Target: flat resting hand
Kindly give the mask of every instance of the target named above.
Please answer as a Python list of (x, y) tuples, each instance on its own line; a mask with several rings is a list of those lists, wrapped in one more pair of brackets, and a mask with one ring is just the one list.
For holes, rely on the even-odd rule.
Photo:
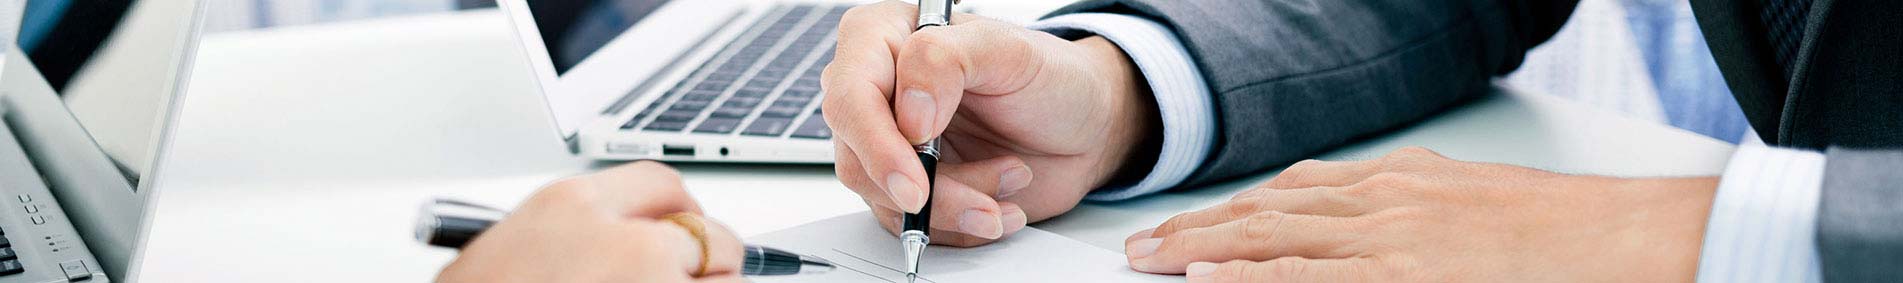
[(835, 59), (826, 69), (823, 81), (826, 97), (823, 105), (826, 121), (836, 131), (836, 171), (842, 183), (861, 196), (887, 230), (898, 230), (900, 211), (917, 212), (926, 204), (926, 175), (910, 146), (942, 136), (938, 185), (933, 192), (932, 239), (937, 244), (968, 246), (990, 243), (1034, 222), (1067, 212), (1090, 190), (1102, 186), (1121, 168), (1136, 144), (1149, 137), (1157, 113), (1133, 64), (1115, 45), (1100, 37), (1071, 41), (1010, 24), (966, 14), (954, 14), (951, 26), (929, 28), (913, 33), (917, 7), (903, 2), (887, 1), (854, 8), (843, 15)]
[(1187, 274), (1189, 282), (1532, 282), (1557, 281), (1622, 282), (1692, 282), (1705, 224), (1717, 178), (1635, 179), (1565, 175), (1514, 166), (1456, 161), (1421, 148), (1404, 148), (1377, 160), (1347, 162), (1307, 161), (1295, 164), (1259, 188), (1238, 194), (1231, 201), (1207, 209), (1181, 214), (1150, 230), (1138, 232), (1126, 240), (1126, 253), (1133, 269), (1152, 273)]

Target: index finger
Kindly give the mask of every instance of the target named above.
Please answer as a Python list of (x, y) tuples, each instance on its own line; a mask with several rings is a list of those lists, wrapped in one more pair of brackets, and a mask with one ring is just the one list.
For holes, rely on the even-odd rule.
[(921, 209), (926, 199), (924, 191), (926, 176), (916, 156), (896, 127), (890, 99), (895, 78), (894, 63), (895, 48), (911, 30), (906, 18), (906, 7), (916, 7), (902, 2), (888, 1), (854, 8), (842, 18), (835, 58), (826, 69), (822, 82), (826, 95), (822, 105), (825, 119), (835, 133), (835, 138), (847, 146), (858, 158), (867, 177), (884, 191), (900, 209), (915, 212)]

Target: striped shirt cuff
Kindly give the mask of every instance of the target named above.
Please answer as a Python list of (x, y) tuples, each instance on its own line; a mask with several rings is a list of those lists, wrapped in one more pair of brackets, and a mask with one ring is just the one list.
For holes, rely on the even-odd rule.
[(1821, 267), (1816, 246), (1815, 235), (1826, 155), (1813, 152), (1768, 147), (1758, 142), (1743, 144), (1731, 159), (1717, 190), (1706, 229), (1697, 275), (1697, 282), (1821, 282)]
[(1122, 200), (1157, 192), (1179, 185), (1206, 159), (1215, 136), (1215, 113), (1210, 90), (1188, 51), (1170, 29), (1153, 21), (1133, 16), (1103, 13), (1080, 13), (1054, 17), (1034, 23), (1029, 28), (1060, 34), (1085, 33), (1099, 35), (1118, 45), (1133, 61), (1145, 78), (1156, 101), (1162, 124), (1162, 141), (1156, 164), (1144, 178), (1133, 184), (1100, 188), (1087, 195), (1086, 200), (1101, 201)]

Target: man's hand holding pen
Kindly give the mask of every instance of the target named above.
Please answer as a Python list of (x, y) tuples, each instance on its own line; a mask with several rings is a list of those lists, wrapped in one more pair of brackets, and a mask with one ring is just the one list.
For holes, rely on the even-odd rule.
[[(842, 18), (838, 50), (824, 77), (826, 119), (836, 132), (836, 172), (844, 184), (862, 197), (888, 231), (899, 232), (901, 213), (922, 210), (931, 187), (933, 244), (973, 246), (995, 241), (1033, 223), (1072, 209), (1088, 191), (1108, 183), (1156, 126), (1154, 107), (1133, 64), (1113, 43), (1097, 37), (1071, 41), (1006, 23), (966, 14), (953, 14), (952, 25), (915, 31), (918, 7), (903, 2), (891, 1), (854, 8)], [(932, 188), (912, 147), (934, 137), (942, 139), (937, 185)]]

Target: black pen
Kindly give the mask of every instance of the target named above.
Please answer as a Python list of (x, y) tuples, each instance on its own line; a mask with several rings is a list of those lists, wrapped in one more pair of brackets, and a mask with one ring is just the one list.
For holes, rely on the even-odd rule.
[[(902, 216), (902, 231), (899, 236), (906, 260), (906, 271), (908, 283), (915, 282), (924, 250), (931, 242), (928, 234), (931, 212), (933, 187), (935, 187), (935, 170), (939, 157), (938, 140), (934, 137), (923, 144), (913, 145), (926, 174), (928, 182), (926, 187), (927, 199), (918, 214), (907, 213)], [(918, 0), (918, 19), (915, 31), (930, 27), (951, 25), (950, 20), (956, 0)]]
[[(508, 213), (502, 210), (472, 203), (448, 199), (437, 199), (423, 205), (415, 232), (418, 241), (434, 246), (460, 249)], [(835, 267), (831, 262), (815, 257), (807, 256), (778, 249), (747, 244), (744, 248), (742, 275), (749, 276), (768, 276), (823, 273), (831, 270)]]
[(904, 213), (902, 219), (902, 230), (899, 236), (906, 260), (905, 271), (909, 282), (916, 281), (920, 260), (925, 248), (929, 245), (930, 241), (928, 233), (930, 224), (932, 202), (931, 197), (932, 187), (935, 183), (935, 170), (939, 155), (937, 139), (933, 139), (923, 144), (913, 146), (922, 164), (928, 180), (927, 193), (927, 199), (918, 213)]

